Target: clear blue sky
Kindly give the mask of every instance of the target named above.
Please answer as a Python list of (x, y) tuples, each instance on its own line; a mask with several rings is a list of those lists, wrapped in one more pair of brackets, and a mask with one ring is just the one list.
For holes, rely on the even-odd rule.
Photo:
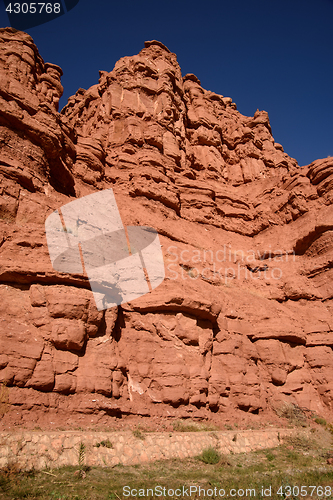
[[(183, 75), (189, 72), (196, 74), (204, 88), (226, 96), (232, 97), (241, 113), (249, 116), (254, 114), (257, 108), (266, 110), (269, 114), (274, 138), (284, 146), (285, 151), (302, 165), (333, 154), (333, 0), (226, 0), (204, 2), (195, 0), (142, 1), (80, 0), (77, 6), (61, 17), (43, 25), (27, 30), (34, 40), (44, 60), (58, 64), (63, 70), (64, 95), (61, 101), (61, 107), (79, 87), (87, 88), (98, 82), (99, 70), (111, 71), (116, 61), (123, 56), (136, 54), (143, 48), (145, 40), (158, 39), (177, 55)], [(3, 6), (0, 2), (0, 27), (9, 25)]]

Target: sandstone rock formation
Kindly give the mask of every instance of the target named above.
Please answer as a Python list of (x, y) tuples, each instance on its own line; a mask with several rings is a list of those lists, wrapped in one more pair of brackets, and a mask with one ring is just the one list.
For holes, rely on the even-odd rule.
[[(301, 167), (274, 141), (267, 112), (258, 110), (253, 117), (242, 116), (231, 99), (203, 89), (195, 74), (183, 76), (175, 56), (160, 42), (150, 41), (137, 56), (121, 58), (111, 72), (101, 71), (99, 83), (87, 90), (79, 89), (59, 114), (57, 107), (62, 92), (60, 67), (43, 61), (29, 35), (9, 28), (0, 30), (0, 192), (0, 380), (8, 385), (12, 407), (2, 421), (37, 419), (41, 414), (146, 415), (218, 416), (222, 420), (238, 413), (265, 415), (286, 400), (324, 416), (333, 414), (333, 281), (333, 157)], [(158, 230), (164, 256), (166, 277), (163, 283), (149, 294), (113, 309), (97, 311), (86, 275), (59, 273), (52, 268), (45, 236), (45, 220), (50, 213), (73, 199), (107, 188), (113, 188), (124, 225), (148, 225)]]

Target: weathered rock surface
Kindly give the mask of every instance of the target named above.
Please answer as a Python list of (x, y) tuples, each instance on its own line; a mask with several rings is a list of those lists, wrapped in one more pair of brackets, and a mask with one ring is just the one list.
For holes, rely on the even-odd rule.
[[(43, 61), (29, 35), (10, 28), (0, 30), (0, 380), (8, 385), (12, 405), (2, 422), (39, 418), (41, 414), (148, 415), (181, 415), (207, 418), (214, 413), (228, 417), (241, 413), (265, 415), (284, 401), (290, 401), (324, 416), (333, 414), (333, 196), (333, 158), (325, 158), (302, 168), (274, 141), (267, 112), (258, 110), (252, 118), (241, 115), (231, 99), (203, 89), (196, 75), (182, 75), (175, 55), (157, 41), (147, 42), (139, 55), (121, 58), (111, 72), (101, 71), (99, 83), (87, 90), (79, 89), (60, 113), (56, 110), (62, 92), (60, 67)], [(44, 223), (48, 215), (73, 199), (112, 187), (124, 225), (154, 226), (160, 236), (167, 275), (163, 283), (149, 294), (113, 309), (98, 312), (86, 275), (58, 273), (52, 267), (47, 248)]]

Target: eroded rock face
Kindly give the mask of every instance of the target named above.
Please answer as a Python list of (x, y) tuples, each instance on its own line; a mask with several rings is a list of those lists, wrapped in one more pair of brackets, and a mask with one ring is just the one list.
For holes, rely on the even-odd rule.
[(71, 171), (75, 154), (75, 147), (73, 143), (76, 134), (66, 126), (66, 120), (59, 118), (58, 105), (63, 90), (60, 80), (62, 69), (53, 64), (44, 63), (29, 35), (8, 28), (1, 30), (0, 41), (0, 107), (1, 173), (6, 179), (2, 186), (12, 200), (8, 203), (3, 203), (0, 209), (3, 216), (11, 218), (17, 215), (18, 206), (16, 202), (20, 187), (31, 192), (44, 192), (45, 186), (50, 183), (58, 190), (70, 195), (74, 195), (74, 180)]
[[(241, 116), (231, 99), (203, 89), (196, 75), (182, 75), (175, 55), (159, 42), (148, 42), (137, 56), (122, 58), (111, 72), (101, 71), (99, 83), (87, 90), (79, 89), (59, 115), (57, 108), (62, 91), (59, 66), (44, 63), (29, 35), (8, 28), (0, 30), (0, 131), (1, 139), (0, 162), (1, 201), (0, 206), (0, 379), (8, 385), (14, 407), (4, 419), (29, 409), (30, 419), (42, 409), (69, 415), (74, 413), (160, 415), (229, 416), (238, 412), (266, 414), (286, 400), (324, 415), (333, 414), (333, 335), (332, 302), (333, 217), (332, 192), (333, 159), (327, 158), (301, 168), (273, 139), (267, 112), (257, 111), (253, 117)], [(98, 312), (85, 275), (58, 273), (51, 266), (43, 224), (50, 213), (73, 199), (112, 187), (124, 225), (148, 225), (159, 232), (167, 275), (163, 283), (149, 294), (115, 308)]]

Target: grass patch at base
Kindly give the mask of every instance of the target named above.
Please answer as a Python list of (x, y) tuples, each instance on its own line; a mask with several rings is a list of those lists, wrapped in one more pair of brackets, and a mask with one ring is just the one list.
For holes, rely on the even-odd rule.
[(210, 465), (216, 464), (219, 462), (221, 457), (219, 452), (215, 449), (212, 447), (210, 447), (206, 449), (198, 456), (198, 459), (206, 464), (212, 464)]
[[(324, 499), (333, 500), (333, 466), (327, 464), (327, 458), (333, 451), (330, 441), (330, 433), (320, 427), (320, 430), (309, 434), (310, 438), (300, 435), (285, 439), (283, 444), (277, 448), (247, 453), (222, 455), (214, 448), (204, 450), (199, 457), (159, 461), (143, 465), (124, 466), (120, 465), (112, 468), (102, 468), (92, 467), (86, 470), (84, 477), (77, 473), (79, 467), (65, 467), (53, 470), (22, 472), (14, 465), (0, 471), (0, 500), (17, 500), (21, 499), (34, 500), (122, 500), (126, 498), (159, 498), (165, 500), (177, 497), (181, 500), (190, 497), (194, 499), (221, 498), (218, 494), (220, 488), (226, 491), (225, 498), (231, 498), (230, 490), (235, 489), (240, 493), (233, 497), (239, 499), (251, 498), (262, 499), (261, 490), (271, 488), (271, 494), (268, 498), (274, 500), (282, 500), (286, 498)], [(321, 489), (305, 496), (288, 496), (280, 492), (288, 493), (288, 486), (321, 487), (327, 492), (321, 496)], [(166, 492), (184, 487), (187, 493), (175, 496), (155, 494), (157, 486), (166, 488)], [(189, 487), (215, 491), (217, 494), (201, 495), (194, 491), (189, 495)], [(246, 494), (249, 489), (255, 490), (255, 495)], [(140, 495), (139, 490), (145, 494), (149, 489), (148, 495)], [(124, 491), (126, 485), (128, 489)]]

